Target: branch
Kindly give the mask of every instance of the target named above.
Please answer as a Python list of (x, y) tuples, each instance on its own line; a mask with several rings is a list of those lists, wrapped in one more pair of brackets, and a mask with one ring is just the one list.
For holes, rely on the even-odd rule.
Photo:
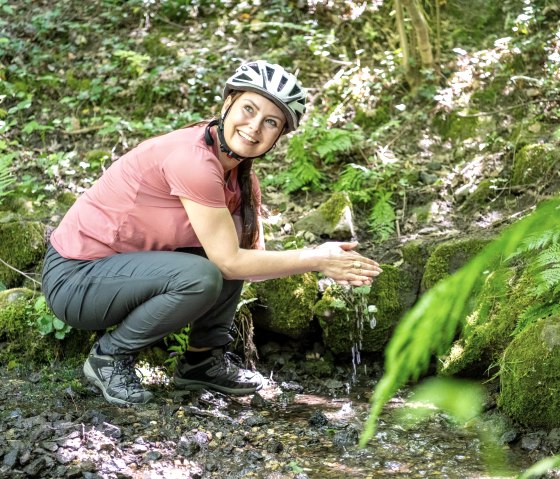
[(0, 258), (0, 263), (1, 263), (10, 269), (18, 273), (37, 284), (41, 287), (41, 283), (37, 281), (36, 280), (25, 273), (12, 266)]

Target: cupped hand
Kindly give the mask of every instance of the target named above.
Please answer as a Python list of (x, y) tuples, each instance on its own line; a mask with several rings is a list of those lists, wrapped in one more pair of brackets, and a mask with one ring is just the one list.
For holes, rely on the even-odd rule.
[(319, 246), (318, 248), (328, 253), (324, 259), (322, 267), (320, 271), (328, 277), (340, 284), (348, 284), (356, 286), (370, 285), (372, 280), (383, 271), (377, 262), (354, 251), (359, 242), (328, 242)]

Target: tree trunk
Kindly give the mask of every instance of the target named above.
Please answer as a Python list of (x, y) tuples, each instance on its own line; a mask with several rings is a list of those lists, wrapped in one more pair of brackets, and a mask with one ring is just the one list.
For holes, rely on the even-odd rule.
[(416, 36), (418, 47), (418, 51), (420, 56), (421, 66), (425, 68), (433, 68), (434, 64), (432, 50), (432, 46), (430, 42), (429, 29), (426, 19), (418, 2), (418, 0), (400, 0), (410, 16), (413, 28)]

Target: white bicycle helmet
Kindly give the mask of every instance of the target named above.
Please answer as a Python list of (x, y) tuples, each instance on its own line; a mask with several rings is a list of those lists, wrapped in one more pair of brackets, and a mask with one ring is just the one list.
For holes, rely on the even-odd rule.
[(296, 130), (305, 111), (306, 97), (306, 90), (301, 86), (296, 77), (277, 64), (272, 64), (262, 60), (258, 60), (241, 65), (226, 82), (223, 95), (225, 99), (233, 91), (250, 91), (259, 93), (271, 100), (283, 111), (287, 119), (287, 126), (285, 133)]

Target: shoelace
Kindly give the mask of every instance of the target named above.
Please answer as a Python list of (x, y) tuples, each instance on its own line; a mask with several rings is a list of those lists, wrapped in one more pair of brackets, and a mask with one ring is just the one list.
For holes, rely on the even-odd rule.
[(114, 368), (111, 375), (111, 380), (114, 375), (121, 374), (124, 376), (124, 381), (125, 385), (129, 385), (142, 390), (141, 383), (141, 378), (138, 376), (137, 371), (141, 376), (141, 374), (135, 366), (135, 358), (131, 356), (124, 359), (116, 360), (114, 363)]

